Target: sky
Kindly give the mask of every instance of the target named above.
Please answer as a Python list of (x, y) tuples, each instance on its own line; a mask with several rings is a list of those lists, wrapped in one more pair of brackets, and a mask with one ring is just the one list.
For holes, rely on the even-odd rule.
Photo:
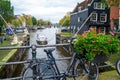
[(73, 10), (77, 4), (78, 2), (82, 2), (84, 0), (11, 0), (12, 7), (13, 5), (14, 7), (14, 14), (17, 15), (27, 14), (33, 16), (37, 19), (49, 20), (53, 23), (58, 23), (60, 19), (64, 17), (68, 11), (73, 11)]

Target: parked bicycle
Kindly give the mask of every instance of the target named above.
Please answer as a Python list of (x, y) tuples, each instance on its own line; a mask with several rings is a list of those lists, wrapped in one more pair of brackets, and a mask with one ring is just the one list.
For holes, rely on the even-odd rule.
[[(67, 80), (67, 78), (72, 78), (74, 80), (80, 80), (81, 77), (86, 77), (86, 79), (91, 80), (97, 80), (98, 76), (98, 68), (96, 64), (97, 63), (89, 62), (88, 63), (88, 59), (87, 61), (84, 55), (80, 55), (78, 54), (74, 51), (72, 52), (74, 52), (71, 58), (70, 63), (69, 63), (67, 68), (65, 72), (61, 73), (60, 70), (59, 70), (54, 57), (52, 53), (55, 49), (55, 48), (44, 49), (44, 52), (46, 52), (48, 60), (42, 59), (37, 59), (36, 56), (36, 46), (34, 45), (32, 45), (32, 59), (27, 61), (29, 63), (25, 69), (23, 70), (22, 77), (23, 80)], [(72, 44), (73, 39), (71, 39), (70, 44), (70, 46), (74, 46)]]
[[(24, 66), (27, 66), (23, 69), (22, 76), (22, 80), (51, 80), (52, 79), (53, 80), (55, 78), (57, 77), (50, 77), (56, 75), (55, 71), (53, 67), (52, 65), (51, 67), (49, 60), (44, 59), (46, 58), (38, 59), (36, 57), (36, 45), (32, 45), (32, 59), (28, 59), (27, 62), (28, 64)], [(51, 50), (52, 52), (52, 49)]]
[(120, 59), (118, 59), (116, 63), (116, 69), (119, 75), (120, 75)]
[[(120, 60), (119, 58), (116, 62), (116, 65), (115, 66), (118, 74), (120, 75)], [(120, 39), (119, 42), (120, 44)]]

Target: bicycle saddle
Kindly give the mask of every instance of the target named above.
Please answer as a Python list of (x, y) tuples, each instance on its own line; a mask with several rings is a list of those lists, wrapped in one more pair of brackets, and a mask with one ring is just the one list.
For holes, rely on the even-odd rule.
[(52, 53), (53, 50), (54, 52), (55, 48), (50, 48), (48, 49), (44, 49), (44, 52), (48, 53)]

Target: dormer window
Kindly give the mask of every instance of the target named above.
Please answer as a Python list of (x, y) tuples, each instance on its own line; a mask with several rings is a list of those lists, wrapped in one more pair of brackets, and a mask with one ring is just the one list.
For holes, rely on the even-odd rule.
[(101, 13), (103, 14), (100, 14), (100, 22), (106, 22), (107, 20), (107, 14), (103, 13), (105, 14)]
[(92, 13), (90, 20), (90, 21), (94, 21), (97, 22), (97, 13)]
[(105, 5), (100, 2), (95, 2), (94, 5), (94, 9), (105, 9)]

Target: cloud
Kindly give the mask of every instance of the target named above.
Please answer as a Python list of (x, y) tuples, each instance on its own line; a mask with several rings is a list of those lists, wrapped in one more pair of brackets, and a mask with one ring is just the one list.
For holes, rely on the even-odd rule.
[(14, 6), (15, 14), (18, 15), (18, 14), (20, 15), (24, 13), (24, 14), (28, 14), (33, 16), (37, 18), (37, 19), (41, 19), (41, 18), (45, 20), (51, 20), (51, 22), (55, 22), (53, 23), (59, 22), (60, 19), (65, 16), (65, 15), (68, 11), (72, 11), (76, 5), (78, 1), (79, 2), (84, 1), (82, 0), (11, 0), (12, 5)]

